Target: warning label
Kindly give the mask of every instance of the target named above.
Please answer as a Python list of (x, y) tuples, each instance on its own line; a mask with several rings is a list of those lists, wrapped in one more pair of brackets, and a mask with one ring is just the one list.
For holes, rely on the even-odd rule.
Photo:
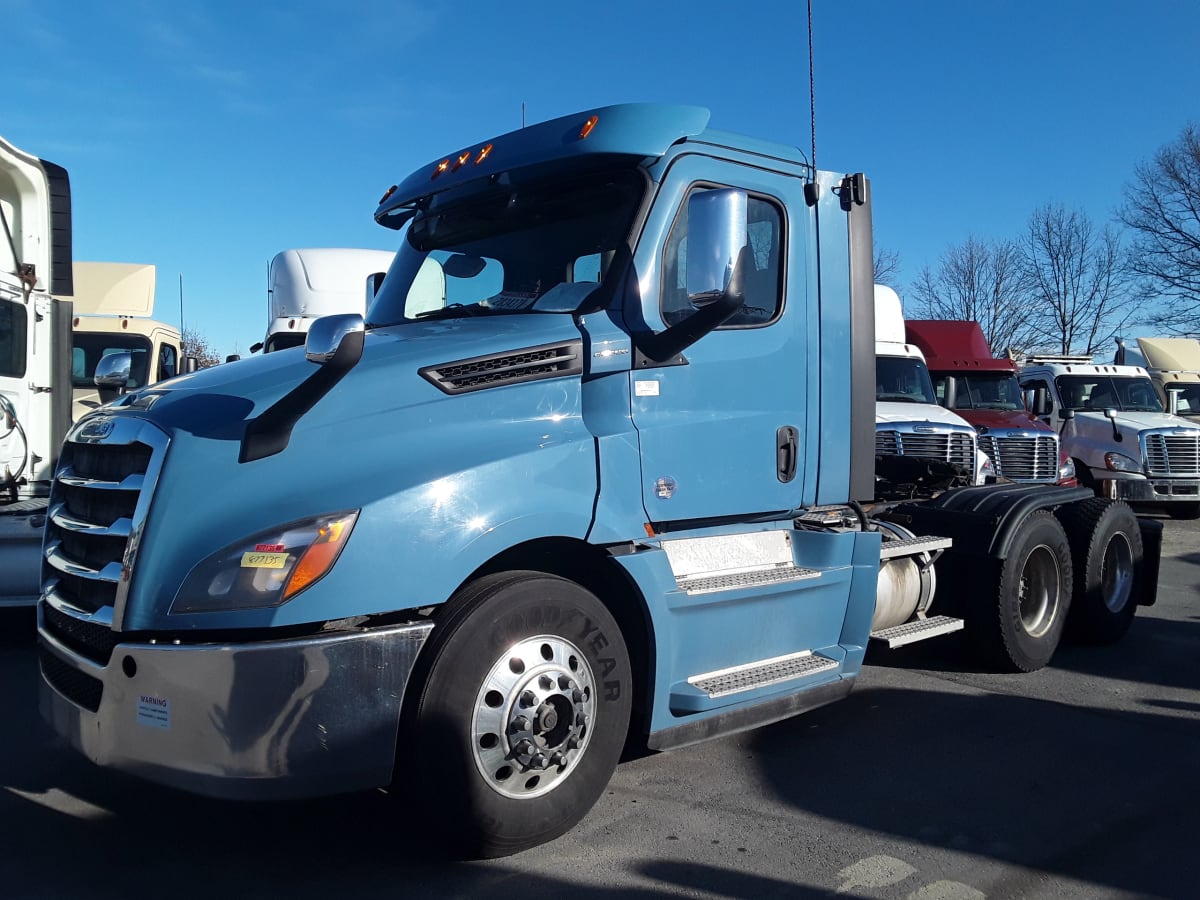
[(136, 718), (138, 723), (152, 727), (166, 729), (170, 727), (170, 705), (167, 699), (150, 695), (137, 695), (137, 711)]

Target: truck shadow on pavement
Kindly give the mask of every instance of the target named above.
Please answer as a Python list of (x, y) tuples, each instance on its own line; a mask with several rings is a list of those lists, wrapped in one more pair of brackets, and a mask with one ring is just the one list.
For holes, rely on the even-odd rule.
[(841, 703), (760, 731), (751, 741), (761, 771), (780, 797), (807, 812), (908, 841), (1016, 865), (1029, 871), (1025, 883), (989, 884), (990, 896), (1027, 896), (1044, 889), (1046, 876), (1078, 879), (1140, 896), (1194, 897), (1194, 836), (1200, 832), (1200, 782), (1192, 774), (1200, 746), (1200, 714), (1193, 703), (1171, 714), (1103, 709), (997, 694), (980, 695), (969, 687), (946, 685), (946, 690), (861, 689)]

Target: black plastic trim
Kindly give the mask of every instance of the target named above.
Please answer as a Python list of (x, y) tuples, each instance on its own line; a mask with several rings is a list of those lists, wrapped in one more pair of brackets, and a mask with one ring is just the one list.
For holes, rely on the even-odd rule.
[[(583, 371), (583, 343), (580, 338), (447, 362), (420, 368), (417, 373), (446, 394), (455, 395), (481, 390), (547, 379), (581, 375)], [(543, 357), (527, 361), (519, 359), (531, 355)], [(469, 373), (452, 371), (457, 369), (474, 369)]]

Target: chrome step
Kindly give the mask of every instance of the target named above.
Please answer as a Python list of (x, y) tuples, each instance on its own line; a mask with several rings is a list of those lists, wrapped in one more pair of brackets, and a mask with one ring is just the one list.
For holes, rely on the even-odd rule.
[(772, 569), (747, 571), (697, 577), (678, 577), (676, 581), (679, 588), (692, 595), (804, 580), (821, 577), (821, 571), (790, 565)]
[(965, 626), (962, 619), (941, 615), (907, 622), (900, 625), (872, 632), (871, 639), (886, 643), (891, 650), (911, 643), (961, 630)]
[(952, 546), (952, 538), (932, 536), (926, 536), (900, 540), (883, 542), (880, 553), (880, 559), (887, 559), (905, 556), (913, 556), (923, 552), (928, 552), (936, 550), (943, 550)]
[(689, 677), (688, 683), (707, 694), (710, 699), (726, 696), (824, 672), (838, 668), (838, 661), (806, 650), (796, 653)]

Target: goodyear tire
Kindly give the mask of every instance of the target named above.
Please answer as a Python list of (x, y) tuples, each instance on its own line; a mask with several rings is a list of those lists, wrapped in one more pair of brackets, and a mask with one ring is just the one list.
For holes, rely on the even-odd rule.
[(1108, 644), (1119, 640), (1131, 625), (1138, 605), (1134, 582), (1142, 564), (1143, 548), (1140, 528), (1136, 516), (1126, 503), (1095, 498), (1070, 504), (1059, 509), (1057, 515), (1067, 532), (1073, 559), (1074, 591), (1068, 624), (1068, 636), (1072, 639), (1091, 644)]
[(1051, 512), (1038, 509), (1023, 520), (1016, 531), (1006, 557), (999, 565), (999, 578), (994, 577), (996, 569), (983, 567), (979, 575), (987, 574), (982, 582), (976, 576), (974, 588), (993, 595), (995, 602), (989, 614), (979, 616), (968, 625), (985, 657), (997, 668), (1028, 672), (1041, 668), (1049, 662), (1061, 640), (1071, 600), (1072, 573), (1070, 548), (1063, 527)]
[(416, 795), (424, 817), (434, 828), (438, 846), (459, 857), (486, 858), (512, 854), (555, 838), (574, 826), (598, 799), (615, 769), (628, 730), (632, 689), (629, 658), (618, 624), (597, 597), (570, 581), (541, 573), (516, 571), (487, 576), (465, 587), (449, 602), (418, 662), (402, 725), (394, 786), (402, 797)]

